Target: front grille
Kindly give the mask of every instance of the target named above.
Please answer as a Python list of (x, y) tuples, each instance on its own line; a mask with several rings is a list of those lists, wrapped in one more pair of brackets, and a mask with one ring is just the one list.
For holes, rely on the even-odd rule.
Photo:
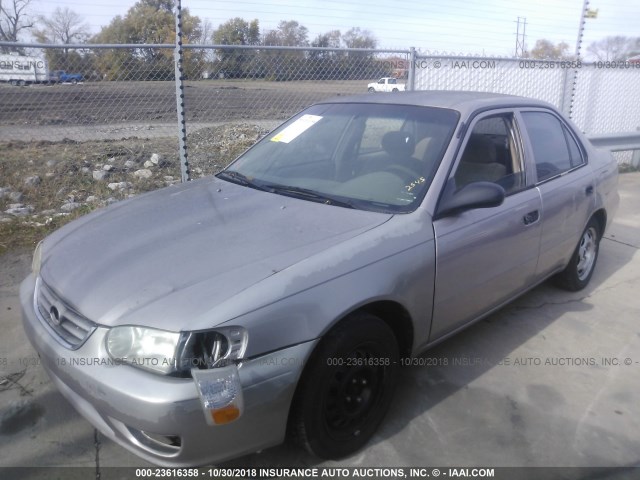
[(52, 333), (56, 339), (64, 346), (70, 349), (78, 349), (95, 329), (96, 325), (66, 305), (64, 301), (58, 296), (39, 278), (36, 283), (35, 300), (35, 305), (38, 318)]

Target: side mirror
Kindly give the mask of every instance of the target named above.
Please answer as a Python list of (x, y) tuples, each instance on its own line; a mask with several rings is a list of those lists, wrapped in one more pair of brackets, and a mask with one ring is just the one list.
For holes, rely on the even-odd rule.
[(442, 201), (436, 215), (437, 218), (453, 215), (468, 210), (479, 208), (487, 208), (499, 206), (503, 203), (505, 196), (505, 190), (500, 185), (490, 182), (473, 182), (456, 191), (450, 196)]

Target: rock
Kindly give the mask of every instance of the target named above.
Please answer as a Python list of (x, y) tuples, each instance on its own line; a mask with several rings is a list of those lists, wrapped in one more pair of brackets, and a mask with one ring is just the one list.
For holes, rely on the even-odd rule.
[(40, 177), (36, 175), (37, 176), (33, 176), (27, 177), (24, 181), (24, 185), (28, 187), (34, 187), (38, 186), (41, 182), (41, 178)]
[(24, 196), (22, 192), (11, 192), (8, 194), (8, 198), (12, 201), (16, 203), (18, 203), (22, 201)]
[(99, 199), (98, 197), (94, 195), (91, 195), (87, 197), (85, 201), (89, 203), (93, 203), (98, 201)]
[(159, 165), (162, 160), (162, 157), (157, 153), (153, 153), (150, 158), (150, 161), (155, 165)]
[(56, 213), (56, 211), (52, 209), (47, 209), (49, 210), (44, 210), (39, 213), (40, 215), (45, 216), (52, 215)]
[(46, 178), (51, 178), (57, 175), (53, 172), (47, 172), (45, 175)]
[(135, 168), (136, 164), (135, 162), (131, 160), (128, 160), (124, 162), (124, 166), (126, 169), (130, 169)]
[(202, 174), (203, 172), (203, 170), (199, 167), (197, 167), (193, 169), (194, 172), (198, 174)]
[(174, 177), (172, 176), (165, 176), (163, 177), (165, 181), (169, 182), (174, 181)]
[(56, 160), (52, 159), (51, 159), (46, 162), (47, 167), (51, 168), (55, 166), (58, 162)]
[(134, 176), (141, 179), (146, 179), (150, 178), (153, 174), (150, 169), (141, 169), (134, 172), (133, 173)]
[(117, 202), (118, 200), (113, 197), (110, 197), (104, 201), (106, 205), (110, 205)]
[(113, 191), (117, 190), (122, 191), (131, 188), (133, 185), (129, 182), (119, 182), (115, 183), (109, 183), (107, 187)]
[(102, 168), (103, 171), (109, 172), (113, 170), (113, 165), (109, 164), (105, 164)]
[(150, 168), (154, 166), (156, 166), (156, 164), (155, 164), (149, 160), (148, 160), (144, 162), (143, 166), (146, 168)]
[(109, 171), (101, 170), (96, 170), (92, 172), (93, 178), (93, 179), (99, 181), (103, 181), (107, 179), (109, 177), (110, 173)]
[(30, 205), (26, 205), (19, 203), (10, 204), (8, 209), (4, 211), (7, 214), (22, 217), (30, 215), (34, 211), (34, 207)]
[(82, 204), (75, 202), (70, 202), (63, 204), (60, 208), (61, 211), (66, 212), (70, 212), (82, 206)]
[(81, 170), (82, 173), (87, 174), (91, 173), (91, 172), (90, 168), (86, 167), (82, 167)]

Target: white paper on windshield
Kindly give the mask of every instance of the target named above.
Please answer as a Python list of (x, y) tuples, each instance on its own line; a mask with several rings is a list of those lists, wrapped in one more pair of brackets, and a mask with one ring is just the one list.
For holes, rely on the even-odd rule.
[(321, 116), (305, 114), (272, 138), (271, 141), (276, 142), (289, 143), (320, 120), (323, 118)]

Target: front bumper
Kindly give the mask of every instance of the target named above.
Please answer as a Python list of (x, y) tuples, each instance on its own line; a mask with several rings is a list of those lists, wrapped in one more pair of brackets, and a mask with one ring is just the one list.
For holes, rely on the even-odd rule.
[(40, 356), (42, 365), (58, 389), (81, 414), (106, 436), (148, 461), (163, 466), (199, 466), (232, 458), (278, 444), (284, 440), (289, 409), (302, 368), (317, 341), (310, 341), (243, 362), (239, 370), (244, 399), (244, 412), (236, 422), (220, 426), (207, 425), (194, 380), (160, 376), (128, 365), (116, 365), (108, 361), (104, 338), (109, 329), (98, 327), (78, 350), (69, 350), (58, 343), (37, 318), (33, 305), (35, 278), (31, 275), (22, 283), (20, 291), (24, 328), (30, 341)]

